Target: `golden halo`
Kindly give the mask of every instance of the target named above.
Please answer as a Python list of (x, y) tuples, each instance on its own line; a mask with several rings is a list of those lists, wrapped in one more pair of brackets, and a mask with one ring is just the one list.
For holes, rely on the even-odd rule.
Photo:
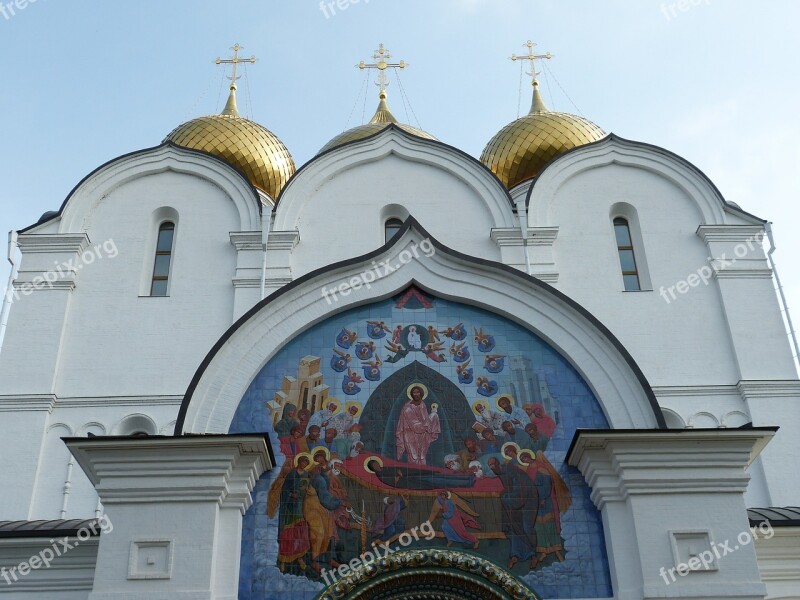
[(313, 457), (310, 453), (306, 452), (302, 452), (295, 455), (293, 462), (295, 468), (298, 467), (298, 462), (300, 457), (306, 457), (309, 461), (309, 466), (304, 470), (308, 470), (313, 463)]
[(362, 411), (362, 407), (360, 403), (353, 401), (351, 401), (346, 403), (345, 408), (345, 413), (349, 413), (350, 408), (354, 406), (358, 409), (354, 417), (358, 417), (361, 413)]
[(507, 398), (512, 406), (514, 405), (514, 399), (512, 395), (508, 394), (502, 394), (496, 400), (499, 406), (500, 399)]
[(431, 405), (431, 409), (433, 410), (437, 410), (439, 406), (437, 403), (432, 403)]
[(424, 391), (422, 401), (423, 401), (428, 397), (429, 391), (425, 385), (421, 383), (413, 383), (407, 387), (406, 393), (409, 400), (412, 400), (411, 391), (413, 388), (418, 387)]
[(522, 462), (522, 457), (527, 455), (528, 457), (529, 455), (534, 462), (536, 459), (536, 457), (533, 451), (529, 449), (522, 449), (518, 454), (517, 461), (521, 464), (527, 464)]
[(335, 408), (332, 412), (332, 414), (336, 414), (340, 409), (341, 405), (340, 401), (334, 398), (329, 398), (324, 401), (323, 409), (327, 409), (327, 408), (330, 404), (334, 404)]
[(501, 454), (505, 459), (506, 455), (506, 449), (509, 447), (514, 447), (516, 450), (518, 456), (521, 450), (520, 446), (517, 443), (513, 442), (506, 442), (501, 448)]
[(314, 458), (319, 452), (324, 452), (325, 456), (326, 462), (330, 461), (331, 455), (330, 451), (326, 447), (322, 446), (317, 446), (310, 451), (312, 458), (312, 465), (314, 462)]
[(377, 456), (370, 456), (365, 459), (364, 465), (364, 469), (369, 473), (375, 474), (375, 472), (371, 470), (368, 464), (372, 461), (376, 461), (380, 467), (385, 466), (381, 458)]
[(477, 411), (477, 406), (480, 405), (484, 406), (484, 408), (489, 409), (489, 407), (488, 402), (481, 400), (477, 400), (472, 403), (472, 409), (476, 414), (480, 414), (478, 410)]

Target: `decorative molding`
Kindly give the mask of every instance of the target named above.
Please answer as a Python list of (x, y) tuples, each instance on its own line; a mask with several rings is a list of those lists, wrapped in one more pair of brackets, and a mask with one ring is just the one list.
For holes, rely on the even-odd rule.
[(264, 246), (261, 231), (250, 231), (246, 232), (230, 232), (230, 241), (237, 251), (244, 251), (248, 250), (253, 251), (264, 251)]
[(800, 399), (800, 380), (742, 380), (737, 383), (737, 388), (743, 398), (746, 400), (753, 398), (778, 397), (794, 397)]
[(19, 235), (17, 240), (20, 250), (23, 254), (42, 253), (81, 253), (89, 246), (90, 241), (87, 233), (65, 233), (55, 234), (51, 233), (45, 234), (24, 233)]
[(286, 285), (287, 285), (294, 280), (290, 277), (269, 277), (265, 279), (265, 288), (281, 288)]
[(18, 395), (0, 396), (0, 412), (40, 411), (52, 412), (57, 400), (56, 395), (46, 394), (40, 395)]
[(559, 230), (559, 226), (554, 226), (550, 227), (528, 227), (529, 243), (530, 246), (552, 246), (555, 242), (557, 238)]
[(510, 228), (491, 228), (490, 238), (499, 246), (552, 246), (557, 238), (559, 227), (528, 227), (527, 232), (527, 245), (522, 237), (519, 227), (512, 227)]
[(101, 407), (132, 406), (177, 406), (181, 404), (183, 398), (182, 394), (172, 396), (135, 396), (89, 397), (55, 397), (55, 407), (60, 408)]
[(224, 507), (236, 508), (243, 514), (252, 503), (251, 493), (259, 476), (274, 466), (267, 438), (257, 435), (210, 435), (174, 437), (128, 437), (64, 438), (66, 444), (93, 484), (103, 505), (144, 503), (195, 502), (215, 502)]
[(554, 285), (558, 282), (559, 277), (559, 273), (554, 273), (550, 272), (546, 273), (541, 273), (533, 272), (532, 275), (534, 277), (549, 284)]
[(77, 286), (74, 280), (75, 272), (69, 272), (67, 277), (57, 279), (51, 282), (46, 281), (38, 282), (34, 282), (34, 279), (41, 279), (41, 275), (45, 271), (37, 271), (33, 277), (29, 277), (34, 271), (29, 271), (25, 272), (21, 271), (13, 283), (12, 282), (13, 289), (25, 295), (38, 291), (72, 291)]
[(737, 243), (746, 241), (751, 238), (760, 234), (763, 240), (764, 234), (764, 227), (757, 225), (700, 225), (695, 234), (702, 239), (706, 244), (714, 242), (730, 242)]
[(793, 582), (795, 590), (800, 590), (800, 527), (774, 529), (772, 537), (768, 539), (762, 536), (755, 540), (755, 547), (759, 569), (763, 580), (769, 582)]
[(235, 277), (231, 280), (234, 288), (260, 288), (262, 283), (262, 278), (244, 277)]
[(775, 434), (775, 428), (755, 428), (751, 429), (701, 429), (633, 431), (615, 430), (599, 431), (581, 430), (577, 432), (567, 456), (567, 462), (581, 471), (592, 490), (591, 499), (601, 511), (607, 503), (625, 501), (629, 496), (646, 494), (737, 493), (742, 494), (746, 491), (750, 476), (745, 470)]
[(677, 397), (695, 397), (718, 396), (739, 396), (739, 391), (736, 385), (699, 385), (695, 386), (653, 386), (653, 391), (658, 398)]
[(712, 267), (714, 270), (714, 277), (717, 279), (771, 279), (773, 275), (772, 270), (768, 268), (758, 269), (759, 268), (749, 269), (742, 268), (738, 269), (722, 268), (718, 267), (716, 259), (712, 263)]
[(297, 229), (290, 231), (271, 231), (268, 233), (267, 244), (267, 250), (293, 250), (300, 240), (300, 233)]

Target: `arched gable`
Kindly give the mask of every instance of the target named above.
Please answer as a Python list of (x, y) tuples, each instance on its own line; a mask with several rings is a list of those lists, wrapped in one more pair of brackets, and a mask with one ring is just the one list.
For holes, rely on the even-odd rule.
[(589, 170), (611, 165), (618, 165), (641, 169), (661, 176), (679, 188), (691, 199), (702, 219), (702, 223), (708, 225), (726, 224), (731, 220), (729, 214), (734, 214), (744, 221), (761, 224), (762, 220), (727, 202), (714, 184), (700, 169), (681, 157), (665, 149), (653, 145), (624, 139), (613, 133), (596, 142), (578, 147), (555, 158), (529, 186), (527, 198), (529, 222), (530, 226), (551, 224), (551, 207), (558, 199), (559, 189), (568, 181)]
[(261, 201), (257, 192), (238, 171), (223, 161), (206, 153), (177, 146), (171, 143), (165, 143), (156, 147), (127, 154), (107, 162), (85, 177), (69, 194), (58, 211), (46, 219), (23, 230), (27, 231), (59, 217), (58, 233), (82, 232), (94, 206), (100, 203), (111, 191), (132, 180), (154, 174), (170, 171), (197, 176), (221, 189), (233, 202), (239, 215), (241, 231), (261, 230)]
[(664, 420), (651, 389), (640, 369), (615, 337), (587, 311), (550, 286), (515, 269), (455, 252), (436, 241), (413, 219), (409, 217), (400, 233), (388, 244), (370, 254), (309, 273), (271, 295), (248, 312), (219, 340), (198, 369), (185, 396), (175, 433), (227, 433), (240, 401), (254, 377), (285, 343), (315, 324), (334, 314), (365, 304), (390, 297), (413, 285), (442, 298), (457, 300), (502, 316), (533, 332), (563, 355), (587, 383), (600, 403), (610, 425), (615, 428), (643, 428), (664, 427)]
[[(410, 134), (395, 126), (389, 126), (373, 136), (334, 148), (314, 158), (303, 166), (285, 186), (274, 209), (275, 217), (274, 229), (283, 231), (294, 230), (303, 222), (306, 212), (320, 208), (308, 200), (318, 195), (325, 185), (345, 173), (367, 164), (378, 163), (390, 157), (395, 157), (408, 162), (428, 166), (448, 178), (462, 188), (461, 198), (447, 198), (451, 202), (458, 202), (463, 214), (486, 213), (488, 227), (513, 227), (517, 225), (513, 216), (510, 196), (495, 175), (477, 160), (455, 148), (434, 140), (424, 139)], [(338, 204), (333, 207), (326, 207), (328, 212), (340, 210)], [(386, 190), (379, 189), (374, 191), (382, 196), (386, 194)], [(368, 191), (353, 189), (353, 193), (368, 193)], [(416, 191), (420, 189), (418, 180), (414, 183)], [(414, 209), (413, 205), (407, 207), (413, 215)], [(476, 207), (470, 207), (469, 202), (476, 202)]]

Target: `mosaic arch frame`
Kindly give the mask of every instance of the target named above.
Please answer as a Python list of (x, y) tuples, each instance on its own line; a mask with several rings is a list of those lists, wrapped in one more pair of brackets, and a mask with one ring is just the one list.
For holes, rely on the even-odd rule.
[[(255, 375), (287, 339), (291, 339), (313, 324), (338, 312), (394, 295), (412, 284), (443, 298), (461, 298), (473, 305), (497, 311), (536, 333), (555, 347), (576, 367), (600, 400), (612, 427), (634, 429), (667, 428), (657, 400), (643, 373), (626, 349), (604, 325), (583, 307), (548, 284), (510, 266), (462, 254), (446, 247), (428, 234), (413, 217), (409, 217), (397, 235), (385, 245), (370, 253), (308, 273), (281, 288), (254, 306), (223, 334), (199, 366), (184, 396), (174, 430), (175, 435), (186, 433), (225, 433), (241, 398)], [(332, 305), (321, 296), (320, 290), (336, 286), (380, 264), (395, 264), (402, 251), (424, 242), (429, 243), (436, 252), (430, 256), (422, 255), (365, 287), (355, 289)]]

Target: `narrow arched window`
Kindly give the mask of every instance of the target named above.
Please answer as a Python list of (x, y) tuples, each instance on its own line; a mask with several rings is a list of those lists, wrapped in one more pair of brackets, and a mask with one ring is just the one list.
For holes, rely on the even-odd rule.
[(636, 262), (629, 224), (627, 220), (618, 216), (613, 222), (618, 252), (624, 284), (625, 291), (640, 291), (641, 287)]
[(167, 296), (171, 261), (173, 248), (175, 225), (171, 222), (165, 222), (160, 225), (157, 239), (155, 259), (150, 294), (152, 296)]
[(403, 224), (403, 222), (399, 219), (393, 218), (386, 221), (385, 226), (385, 242), (389, 242), (399, 231)]

